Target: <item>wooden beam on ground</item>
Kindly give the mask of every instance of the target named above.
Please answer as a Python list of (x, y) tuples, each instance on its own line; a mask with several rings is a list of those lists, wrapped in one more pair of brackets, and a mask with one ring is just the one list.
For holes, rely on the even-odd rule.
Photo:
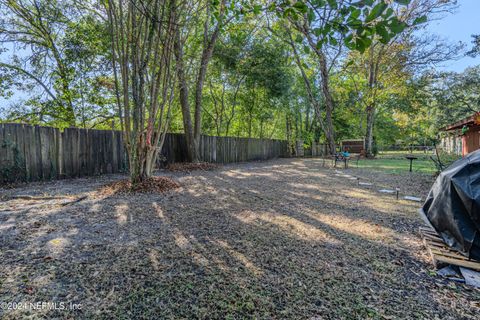
[(422, 227), (419, 229), (423, 240), (424, 244), (428, 251), (432, 259), (433, 264), (438, 268), (448, 264), (469, 268), (475, 270), (480, 271), (480, 261), (474, 260), (462, 255), (456, 251), (446, 245), (443, 240), (433, 229), (429, 228)]

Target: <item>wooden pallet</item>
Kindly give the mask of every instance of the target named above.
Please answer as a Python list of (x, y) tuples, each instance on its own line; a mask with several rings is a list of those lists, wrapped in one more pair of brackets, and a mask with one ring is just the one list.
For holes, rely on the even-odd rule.
[(422, 236), (424, 244), (429, 252), (432, 258), (434, 265), (438, 268), (449, 264), (469, 268), (480, 272), (480, 261), (470, 259), (462, 255), (456, 251), (448, 247), (443, 240), (437, 233), (436, 231), (431, 228), (427, 227), (420, 227), (420, 232)]

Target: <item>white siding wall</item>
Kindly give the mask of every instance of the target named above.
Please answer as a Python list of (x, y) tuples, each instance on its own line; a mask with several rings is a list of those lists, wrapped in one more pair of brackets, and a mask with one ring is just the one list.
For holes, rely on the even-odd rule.
[(441, 146), (442, 150), (448, 153), (462, 156), (462, 137), (457, 135), (458, 134), (451, 134), (447, 136), (446, 136), (441, 139), (440, 148)]

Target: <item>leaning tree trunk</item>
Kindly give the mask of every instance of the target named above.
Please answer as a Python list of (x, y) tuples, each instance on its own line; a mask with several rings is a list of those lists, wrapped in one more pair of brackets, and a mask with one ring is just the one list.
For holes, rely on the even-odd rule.
[[(202, 126), (202, 105), (203, 89), (208, 66), (212, 56), (214, 48), (220, 32), (221, 22), (218, 22), (209, 39), (208, 36), (208, 24), (205, 24), (204, 37), (204, 47), (200, 61), (200, 66), (196, 80), (195, 93), (194, 129), (194, 149), (192, 153), (192, 162), (200, 162), (200, 145)], [(222, 11), (224, 6), (225, 0), (222, 3)], [(223, 12), (221, 14), (223, 17)]]
[[(329, 149), (330, 154), (333, 155), (336, 153), (336, 146), (334, 133), (333, 128), (333, 125), (328, 127), (325, 133), (327, 142)], [(326, 121), (327, 123), (329, 122), (327, 121)], [(330, 129), (331, 127), (332, 129)]]
[[(373, 132), (375, 117), (375, 101), (373, 100), (366, 105), (367, 124), (366, 125), (366, 157), (374, 157), (373, 142)], [(370, 92), (372, 97), (375, 97), (376, 86), (377, 82), (378, 70), (380, 59), (375, 60), (374, 49), (371, 45), (369, 52), (369, 61), (368, 84), (368, 88)]]
[[(325, 109), (326, 117), (324, 122), (322, 116), (322, 112), (319, 102), (313, 93), (310, 81), (303, 67), (292, 37), (290, 35), (290, 44), (294, 53), (295, 61), (301, 73), (308, 95), (309, 101), (314, 107), (315, 115), (326, 138), (330, 154), (335, 154), (336, 150), (335, 137), (335, 133), (333, 123), (333, 117), (332, 115), (334, 106), (334, 102), (330, 92), (329, 83), (329, 77), (326, 58), (324, 54), (319, 49), (314, 46), (313, 47), (319, 58), (319, 62), (321, 70), (322, 86), (322, 92), (325, 99)], [(297, 126), (297, 119), (296, 121), (296, 128)]]

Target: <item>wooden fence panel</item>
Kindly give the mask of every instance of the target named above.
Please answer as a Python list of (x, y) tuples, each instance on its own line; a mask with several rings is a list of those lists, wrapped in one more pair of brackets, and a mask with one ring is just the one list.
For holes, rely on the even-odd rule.
[[(36, 164), (32, 159), (34, 155), (31, 147), (33, 143), (33, 138), (34, 134), (33, 131), (33, 127), (25, 125), (23, 127), (23, 144), (24, 142), (23, 151), (25, 167), (25, 179), (28, 181), (33, 180), (37, 180), (36, 175), (37, 175)], [(0, 142), (3, 140), (0, 136)]]
[[(127, 170), (128, 163), (123, 141), (123, 133), (119, 131), (68, 128), (61, 131), (55, 128), (49, 127), (34, 126), (23, 124), (0, 124), (0, 182), (6, 181), (7, 175), (15, 175), (14, 180), (32, 181), (96, 175), (104, 173), (110, 173), (123, 172)], [(269, 159), (288, 156), (287, 142), (278, 140), (228, 137), (201, 136), (200, 145), (200, 157), (202, 161), (220, 163), (227, 163)], [(168, 133), (165, 138), (158, 164), (187, 161), (187, 148), (185, 136), (182, 134)]]
[(71, 145), (71, 141), (69, 137), (69, 130), (67, 129), (63, 131), (62, 136), (62, 143), (61, 148), (63, 156), (63, 176), (61, 177), (71, 177), (72, 170), (71, 157), (70, 147)]
[(2, 167), (7, 165), (6, 152), (7, 149), (5, 145), (5, 137), (4, 133), (5, 129), (5, 125), (1, 124), (0, 125), (0, 166)]
[(14, 165), (15, 160), (14, 157), (14, 147), (15, 139), (14, 126), (6, 126), (5, 128), (4, 135), (6, 151), (6, 157), (5, 155), (6, 162), (11, 164), (10, 167), (11, 169)]

